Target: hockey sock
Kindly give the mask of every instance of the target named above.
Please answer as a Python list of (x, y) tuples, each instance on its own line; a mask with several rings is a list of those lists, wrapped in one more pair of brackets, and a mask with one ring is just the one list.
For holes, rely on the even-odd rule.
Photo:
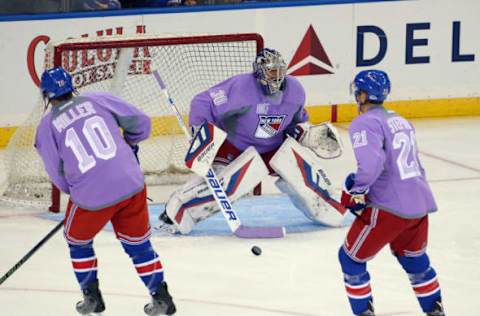
[(158, 286), (163, 280), (163, 268), (160, 260), (157, 254), (153, 249), (149, 240), (145, 240), (139, 244), (128, 244), (122, 241), (121, 243), (123, 247), (132, 260), (139, 276), (151, 293), (155, 292)]
[(89, 242), (88, 244), (81, 245), (69, 243), (70, 255), (73, 267), (74, 272), (82, 290), (88, 287), (88, 284), (97, 279), (97, 259), (93, 247), (93, 242)]
[(407, 273), (411, 284), (423, 311), (426, 313), (432, 311), (435, 306), (435, 302), (441, 300), (441, 294), (439, 282), (438, 282), (435, 270), (431, 267), (429, 259), (427, 255), (423, 254), (424, 255), (412, 257), (402, 256), (396, 256), (403, 268)]
[(366, 263), (360, 263), (353, 260), (347, 255), (342, 246), (339, 251), (339, 259), (344, 277), (344, 281), (347, 294), (352, 310), (355, 315), (358, 315), (365, 311), (369, 308), (369, 301), (373, 301), (370, 284), (370, 276), (366, 269)]

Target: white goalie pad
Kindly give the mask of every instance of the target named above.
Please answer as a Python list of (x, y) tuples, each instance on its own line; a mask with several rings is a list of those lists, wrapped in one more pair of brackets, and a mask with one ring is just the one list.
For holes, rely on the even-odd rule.
[(342, 153), (343, 149), (343, 145), (339, 134), (337, 130), (330, 122), (326, 122), (312, 126), (308, 121), (297, 125), (303, 130), (303, 133), (299, 140), (300, 144), (309, 148), (313, 151), (320, 157), (326, 159), (331, 159), (339, 157)]
[[(166, 205), (166, 211), (168, 216), (174, 223), (174, 224), (181, 234), (188, 234), (193, 228), (196, 223), (212, 215), (220, 210), (208, 186), (205, 182), (203, 177), (196, 177), (178, 190), (173, 193)], [(227, 166), (218, 171), (217, 175), (225, 191), (232, 202), (252, 191), (269, 173), (267, 168), (261, 157), (254, 147), (249, 147), (238, 157)]]
[(335, 227), (341, 226), (343, 219), (345, 210), (333, 197), (335, 196), (330, 179), (328, 177), (325, 170), (321, 165), (317, 156), (313, 151), (301, 145), (292, 138), (288, 137), (270, 161), (270, 165), (281, 178), (275, 182), (278, 188), (289, 196), (293, 204), (306, 216), (313, 221), (326, 225)]

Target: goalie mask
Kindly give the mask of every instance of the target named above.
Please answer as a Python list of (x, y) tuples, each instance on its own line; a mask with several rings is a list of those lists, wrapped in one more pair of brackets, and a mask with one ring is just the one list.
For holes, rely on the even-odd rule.
[(285, 84), (284, 80), (286, 74), (287, 66), (280, 53), (273, 49), (264, 48), (257, 55), (253, 65), (254, 74), (263, 91), (267, 95), (272, 95), (283, 89)]

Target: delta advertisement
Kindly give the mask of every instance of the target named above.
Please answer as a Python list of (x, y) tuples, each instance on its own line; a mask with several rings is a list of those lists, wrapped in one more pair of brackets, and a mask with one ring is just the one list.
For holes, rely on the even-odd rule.
[[(307, 104), (315, 119), (332, 119), (332, 108), (342, 113), (342, 105), (346, 112), (352, 112), (353, 99), (349, 92), (349, 85), (354, 75), (360, 70), (374, 68), (385, 70), (390, 75), (392, 83), (391, 103), (409, 110), (407, 116), (413, 117), (445, 115), (480, 115), (480, 41), (478, 37), (480, 2), (465, 0), (452, 1), (440, 0), (419, 1), (395, 1), (354, 4), (322, 5), (191, 12), (178, 13), (34, 20), (24, 21), (1, 21), (0, 27), (2, 71), (0, 89), (0, 125), (5, 135), (6, 128), (13, 129), (24, 120), (37, 104), (39, 79), (44, 67), (44, 49), (49, 42), (63, 40), (70, 37), (91, 37), (100, 36), (145, 34), (210, 34), (259, 33), (263, 38), (266, 47), (274, 48), (281, 52), (288, 65), (288, 74), (297, 77), (306, 89)], [(319, 117), (328, 112), (329, 117)]]

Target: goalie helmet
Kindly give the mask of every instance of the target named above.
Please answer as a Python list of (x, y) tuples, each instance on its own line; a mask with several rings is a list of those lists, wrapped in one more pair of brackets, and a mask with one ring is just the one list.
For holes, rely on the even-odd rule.
[(365, 70), (360, 72), (355, 76), (354, 80), (351, 85), (351, 92), (356, 96), (362, 91), (368, 94), (368, 101), (375, 104), (379, 104), (383, 102), (387, 97), (390, 92), (391, 86), (390, 81), (387, 74), (383, 71), (379, 70)]
[(60, 67), (56, 67), (51, 69), (46, 70), (42, 75), (40, 85), (40, 89), (42, 94), (44, 98), (49, 100), (54, 99), (74, 91), (71, 75), (62, 68)]
[(257, 55), (253, 65), (254, 74), (263, 91), (267, 95), (272, 95), (283, 89), (285, 85), (284, 79), (286, 74), (287, 66), (280, 53), (273, 49), (263, 48)]

